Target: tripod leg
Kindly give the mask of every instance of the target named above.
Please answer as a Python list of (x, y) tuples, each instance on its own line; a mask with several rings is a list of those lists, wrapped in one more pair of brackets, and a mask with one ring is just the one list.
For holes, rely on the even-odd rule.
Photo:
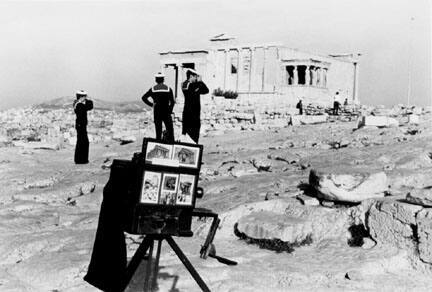
[(152, 259), (153, 253), (154, 241), (152, 241), (150, 245), (149, 256), (147, 263), (146, 270), (145, 278), (144, 283), (144, 290), (142, 290), (146, 292), (151, 290), (150, 289), (151, 281), (150, 281), (152, 274)]
[(199, 286), (204, 292), (210, 292), (210, 290), (192, 265), (176, 243), (171, 236), (166, 236), (166, 239), (171, 247), (175, 252), (184, 265), (188, 270)]
[(151, 291), (157, 291), (157, 286), (156, 288), (157, 282), (157, 278), (159, 270), (159, 262), (161, 250), (162, 240), (164, 239), (159, 239), (157, 248), (156, 255), (153, 272), (151, 283)]
[(206, 239), (205, 242), (200, 251), (200, 257), (204, 259), (206, 259), (209, 253), (211, 245), (214, 239), (218, 227), (220, 223), (220, 220), (216, 214), (216, 217), (213, 217), (213, 221), (210, 228)]
[(153, 238), (149, 237), (151, 236), (146, 236), (135, 253), (128, 265), (126, 270), (126, 274), (124, 279), (123, 284), (121, 291), (124, 291), (131, 280), (138, 267), (144, 256), (147, 250), (153, 242)]

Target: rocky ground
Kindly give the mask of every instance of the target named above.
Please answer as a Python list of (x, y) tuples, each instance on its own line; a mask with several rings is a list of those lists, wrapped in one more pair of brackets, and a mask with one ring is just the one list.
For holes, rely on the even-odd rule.
[[(381, 128), (369, 127), (357, 128), (357, 123), (336, 121), (314, 125), (300, 125), (263, 131), (227, 131), (222, 135), (203, 137), (204, 153), (200, 185), (205, 189), (205, 196), (196, 205), (218, 211), (222, 220), (215, 239), (217, 254), (238, 261), (238, 266), (226, 266), (211, 258), (199, 259), (199, 249), (205, 238), (209, 222), (194, 221), (194, 237), (176, 239), (212, 291), (384, 291), (432, 291), (432, 237), (431, 189), (432, 183), (432, 115), (421, 115), (421, 124)], [(91, 144), (89, 165), (73, 165), (73, 146), (67, 146), (59, 150), (31, 149), (24, 147), (1, 147), (0, 153), (0, 291), (97, 291), (83, 280), (91, 254), (103, 189), (110, 172), (109, 165), (113, 159), (129, 159), (142, 148), (139, 137), (136, 142), (123, 145), (113, 140)], [(165, 242), (163, 246), (157, 283), (160, 291), (200, 291), (198, 286)], [(143, 283), (143, 264), (127, 291), (140, 291)], [(128, 250), (131, 256), (137, 247), (137, 236), (127, 236)], [(291, 252), (279, 252), (268, 249), (302, 242)], [(351, 202), (341, 202), (338, 196), (356, 198)]]

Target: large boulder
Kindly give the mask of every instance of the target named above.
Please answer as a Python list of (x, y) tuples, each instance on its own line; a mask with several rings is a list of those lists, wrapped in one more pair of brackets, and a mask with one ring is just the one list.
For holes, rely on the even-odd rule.
[(237, 222), (237, 230), (249, 237), (255, 239), (268, 239), (272, 240), (277, 239), (285, 242), (296, 243), (301, 242), (310, 238), (315, 242), (331, 238), (347, 238), (347, 231), (352, 222), (351, 218), (345, 210), (341, 209), (333, 209), (301, 205), (293, 200), (282, 213), (268, 210), (258, 210), (241, 217)]
[(327, 174), (311, 169), (309, 177), (309, 183), (317, 192), (317, 197), (325, 200), (347, 202), (356, 203), (367, 199), (384, 197), (385, 192), (388, 190), (387, 175), (383, 172), (376, 173), (369, 175), (345, 175)]
[(410, 203), (426, 207), (432, 207), (432, 189), (414, 189), (407, 194), (406, 199)]

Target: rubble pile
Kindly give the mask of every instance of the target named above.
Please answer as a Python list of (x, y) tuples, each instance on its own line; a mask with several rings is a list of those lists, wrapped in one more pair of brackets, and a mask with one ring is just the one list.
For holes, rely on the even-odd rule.
[[(39, 145), (51, 145), (50, 148), (60, 148), (65, 144), (76, 145), (75, 115), (72, 109), (46, 109), (34, 107), (25, 107), (27, 108), (11, 109), (0, 112), (0, 146), (14, 145), (19, 146), (30, 144)], [(136, 140), (136, 136), (144, 134), (148, 123), (153, 121), (151, 112), (140, 112), (120, 113), (108, 110), (97, 110), (88, 112), (88, 137), (90, 142), (98, 142), (110, 140), (117, 140), (121, 141), (125, 140), (132, 141)]]
[[(422, 115), (431, 112), (431, 108), (424, 108), (412, 106), (397, 105), (388, 110), (384, 106), (342, 105), (337, 116), (333, 115), (332, 107), (311, 103), (304, 104), (303, 116), (298, 114), (298, 110), (294, 105), (286, 103), (277, 104), (268, 102), (254, 103), (245, 99), (226, 99), (222, 97), (204, 96), (202, 100), (201, 118), (202, 122), (201, 135), (220, 135), (228, 131), (244, 131), (267, 130), (300, 125), (315, 124), (338, 121), (348, 122), (358, 120), (358, 128), (366, 126), (386, 127), (406, 124), (417, 125), (422, 122)], [(62, 148), (65, 144), (76, 145), (75, 115), (72, 108), (47, 108), (36, 106), (17, 109), (12, 109), (0, 112), (0, 146), (6, 146), (10, 145), (21, 146), (25, 143), (36, 142), (46, 145), (53, 149)], [(153, 115), (151, 110), (146, 110), (126, 112), (106, 109), (97, 109), (89, 112), (88, 136), (91, 143), (113, 140), (123, 144), (131, 143), (137, 140), (138, 136), (153, 134)], [(174, 108), (174, 119), (175, 133), (181, 130), (183, 104), (179, 101)], [(37, 143), (33, 143), (34, 147), (39, 147)]]

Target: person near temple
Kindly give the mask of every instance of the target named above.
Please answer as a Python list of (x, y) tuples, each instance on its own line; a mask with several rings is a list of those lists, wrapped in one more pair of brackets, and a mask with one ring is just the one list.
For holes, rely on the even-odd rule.
[[(164, 83), (165, 74), (159, 73), (155, 74), (155, 80), (156, 84), (149, 89), (142, 97), (143, 102), (149, 106), (153, 108), (154, 116), (154, 120), (156, 135), (156, 140), (162, 140), (162, 122), (164, 123), (166, 131), (166, 142), (174, 143), (174, 134), (172, 117), (172, 113), (174, 106), (175, 102), (173, 92), (171, 88)], [(148, 100), (151, 96), (152, 101)]]
[(339, 115), (340, 102), (339, 99), (339, 92), (336, 92), (334, 97), (333, 108), (333, 115)]
[(300, 98), (296, 106), (296, 107), (299, 111), (299, 115), (302, 115), (303, 113), (303, 102), (302, 104), (303, 99), (301, 98)]
[(182, 118), (182, 135), (188, 134), (192, 140), (196, 143), (198, 143), (199, 139), (201, 124), (200, 116), (201, 106), (200, 100), (201, 94), (205, 94), (209, 93), (209, 90), (205, 83), (203, 82), (201, 77), (196, 71), (192, 69), (188, 69), (186, 73), (187, 80), (182, 84), (182, 90), (185, 98), (184, 102), (184, 106)]
[(88, 124), (87, 116), (87, 112), (93, 109), (93, 102), (87, 97), (87, 93), (83, 90), (76, 91), (76, 98), (73, 104), (75, 115), (76, 113), (76, 121), (75, 126), (77, 133), (77, 138), (75, 150), (74, 161), (77, 164), (84, 164), (88, 163), (89, 149), (89, 142), (87, 132), (87, 122)]

